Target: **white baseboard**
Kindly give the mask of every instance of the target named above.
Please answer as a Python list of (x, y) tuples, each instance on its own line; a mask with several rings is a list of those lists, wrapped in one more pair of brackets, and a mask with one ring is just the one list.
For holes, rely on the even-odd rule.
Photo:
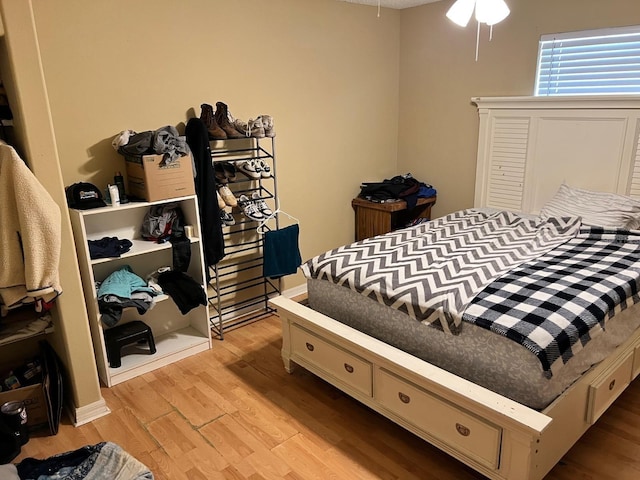
[(72, 420), (75, 427), (77, 427), (90, 422), (108, 414), (111, 412), (103, 398), (98, 401), (82, 407), (71, 407), (67, 405), (67, 412)]

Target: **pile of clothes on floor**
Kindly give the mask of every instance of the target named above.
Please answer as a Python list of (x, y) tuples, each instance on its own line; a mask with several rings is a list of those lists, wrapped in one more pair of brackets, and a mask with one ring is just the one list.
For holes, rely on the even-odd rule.
[(16, 464), (8, 464), (0, 465), (0, 479), (5, 480), (148, 480), (154, 480), (154, 474), (143, 464), (116, 444), (111, 442), (103, 442), (98, 444), (86, 446), (76, 450), (60, 454), (44, 459), (27, 458)]

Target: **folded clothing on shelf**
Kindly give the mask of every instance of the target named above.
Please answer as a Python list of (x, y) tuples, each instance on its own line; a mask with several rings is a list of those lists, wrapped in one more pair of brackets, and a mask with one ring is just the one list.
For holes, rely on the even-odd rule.
[(164, 292), (171, 297), (183, 315), (199, 305), (207, 305), (207, 296), (202, 286), (186, 273), (178, 271), (167, 271), (158, 274), (158, 283)]
[(88, 246), (91, 259), (119, 257), (130, 250), (132, 246), (132, 242), (127, 239), (120, 239), (116, 237), (104, 237), (98, 240), (88, 240)]
[(147, 285), (146, 281), (134, 273), (129, 265), (125, 265), (108, 276), (100, 285), (97, 292), (99, 310), (101, 314), (101, 320), (106, 326), (112, 327), (120, 321), (122, 314), (123, 308), (135, 307), (141, 315), (150, 309), (158, 292)]

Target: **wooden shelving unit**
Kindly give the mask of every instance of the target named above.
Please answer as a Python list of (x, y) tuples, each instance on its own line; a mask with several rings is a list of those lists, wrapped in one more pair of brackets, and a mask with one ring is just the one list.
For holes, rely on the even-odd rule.
[[(191, 240), (191, 260), (187, 274), (200, 283), (206, 291), (206, 280), (201, 242), (199, 236), (199, 215), (196, 196), (189, 196), (153, 202), (133, 202), (116, 207), (106, 207), (87, 210), (69, 209), (72, 222), (99, 376), (104, 384), (110, 387), (124, 381), (194, 354), (211, 348), (208, 306), (200, 306), (183, 315), (169, 296), (162, 295), (157, 298), (154, 307), (141, 316), (135, 308), (125, 308), (119, 324), (135, 320), (141, 320), (151, 327), (157, 351), (152, 355), (135, 345), (125, 347), (122, 351), (122, 365), (117, 368), (110, 368), (107, 356), (104, 335), (105, 327), (100, 319), (96, 282), (101, 282), (115, 271), (128, 264), (139, 277), (144, 279), (160, 267), (172, 265), (172, 243), (155, 243), (141, 238), (140, 229), (145, 215), (151, 206), (175, 203), (179, 205), (184, 215), (186, 223), (194, 226), (194, 236)], [(90, 259), (88, 240), (98, 240), (104, 237), (114, 237), (131, 240), (133, 244), (130, 250), (118, 258)]]

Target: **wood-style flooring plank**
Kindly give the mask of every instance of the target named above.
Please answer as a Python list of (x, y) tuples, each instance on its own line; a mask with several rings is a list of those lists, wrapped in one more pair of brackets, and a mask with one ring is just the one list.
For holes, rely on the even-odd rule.
[[(285, 372), (280, 355), (281, 341), (280, 320), (274, 316), (225, 332), (225, 341), (214, 340), (212, 349), (102, 391), (112, 414), (76, 428), (64, 417), (58, 435), (49, 436), (46, 431), (34, 432), (15, 462), (28, 457), (42, 458), (104, 441), (115, 442), (150, 468), (157, 480), (256, 480), (363, 479), (478, 480), (482, 476), (303, 369), (297, 367), (291, 375)], [(637, 480), (640, 476), (640, 381), (636, 380), (548, 475), (545, 480)]]
[(108, 390), (114, 395), (110, 398), (118, 398), (119, 404), (113, 407), (116, 411), (122, 408), (129, 408), (143, 424), (168, 413), (173, 410), (172, 405), (160, 395), (159, 391), (155, 388), (143, 377), (138, 377), (126, 382), (115, 386)]
[[(147, 374), (145, 376), (149, 383), (149, 387), (157, 392), (160, 397), (175, 409), (179, 410), (184, 417), (188, 419), (192, 426), (200, 426), (215, 419), (226, 412), (216, 403), (216, 399), (208, 385), (202, 382), (197, 375), (181, 374), (180, 367), (174, 364)], [(175, 381), (176, 377), (182, 377), (180, 382)]]
[(311, 480), (339, 479), (342, 478), (332, 467), (325, 462), (323, 457), (315, 454), (311, 443), (307, 441), (302, 434), (290, 438), (273, 448), (273, 450), (293, 471), (297, 473), (303, 478)]

